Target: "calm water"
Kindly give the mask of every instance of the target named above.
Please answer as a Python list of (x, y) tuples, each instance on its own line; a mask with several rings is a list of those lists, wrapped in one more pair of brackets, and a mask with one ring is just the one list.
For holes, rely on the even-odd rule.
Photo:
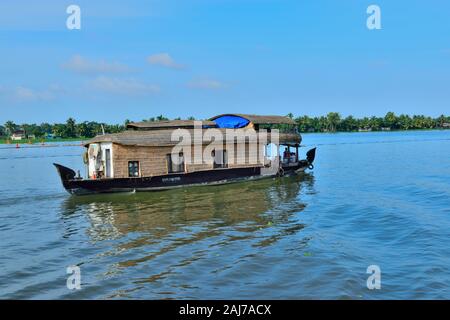
[[(171, 298), (282, 298), (357, 299), (450, 298), (450, 131), (428, 132), (327, 134), (304, 134), (304, 143), (308, 146), (318, 146), (315, 168), (311, 175), (211, 187), (199, 187), (162, 192), (73, 197), (64, 191), (52, 163), (56, 162), (82, 170), (81, 147), (13, 148), (0, 144), (0, 298), (87, 299), (126, 298), (150, 299)], [(70, 265), (81, 266), (82, 290), (71, 291), (66, 288), (66, 268)], [(366, 288), (367, 267), (374, 264), (381, 267), (381, 290), (372, 291)]]

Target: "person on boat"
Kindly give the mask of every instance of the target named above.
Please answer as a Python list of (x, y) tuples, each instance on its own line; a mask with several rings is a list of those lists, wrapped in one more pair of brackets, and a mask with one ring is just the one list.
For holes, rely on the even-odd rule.
[(289, 159), (290, 155), (290, 153), (287, 147), (286, 147), (283, 154), (283, 159)]

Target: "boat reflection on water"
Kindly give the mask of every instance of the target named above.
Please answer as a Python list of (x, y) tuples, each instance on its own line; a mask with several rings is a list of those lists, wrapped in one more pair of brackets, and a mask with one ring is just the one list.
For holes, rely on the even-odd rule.
[(299, 198), (302, 188), (312, 190), (314, 179), (312, 174), (305, 174), (300, 176), (286, 177), (282, 179), (270, 179), (216, 186), (183, 188), (169, 191), (136, 193), (108, 194), (68, 198), (64, 205), (66, 218), (75, 213), (84, 212), (88, 217), (91, 223), (89, 234), (94, 241), (98, 241), (117, 238), (131, 232), (150, 233), (159, 238), (186, 227), (203, 225), (215, 228), (219, 226), (236, 226), (243, 224), (257, 228), (263, 227), (276, 221), (286, 220), (292, 212), (301, 212), (305, 206)]
[[(314, 177), (310, 173), (304, 175), (215, 186), (185, 188), (159, 192), (151, 192), (128, 194), (108, 194), (68, 198), (64, 204), (62, 219), (66, 227), (67, 238), (73, 232), (75, 221), (80, 222), (80, 218), (88, 222), (84, 227), (83, 233), (88, 235), (88, 241), (94, 244), (105, 241), (113, 245), (100, 255), (114, 257), (113, 261), (108, 260), (106, 274), (117, 274), (129, 269), (135, 269), (146, 262), (152, 261), (152, 275), (143, 270), (132, 275), (133, 283), (142, 283), (153, 282), (181, 266), (186, 266), (203, 257), (209, 259), (212, 251), (228, 255), (230, 260), (221, 261), (222, 265), (230, 264), (241, 256), (252, 255), (257, 248), (268, 247), (282, 238), (299, 232), (304, 226), (300, 213), (305, 207), (301, 195), (314, 193)], [(242, 252), (231, 251), (227, 253), (231, 248), (226, 249), (232, 242), (241, 246)]]

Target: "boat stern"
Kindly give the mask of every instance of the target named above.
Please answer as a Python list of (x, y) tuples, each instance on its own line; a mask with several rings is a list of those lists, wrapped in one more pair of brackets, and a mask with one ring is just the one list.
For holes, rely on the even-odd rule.
[(314, 149), (310, 149), (306, 154), (306, 159), (300, 161), (299, 163), (299, 167), (296, 171), (297, 174), (303, 173), (306, 169), (313, 170), (314, 168), (313, 162), (314, 162), (316, 155), (316, 149), (318, 148), (312, 148)]

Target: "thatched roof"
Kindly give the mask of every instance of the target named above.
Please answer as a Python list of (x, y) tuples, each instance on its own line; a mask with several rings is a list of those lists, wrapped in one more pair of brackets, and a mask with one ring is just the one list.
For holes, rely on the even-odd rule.
[(286, 116), (270, 115), (265, 116), (261, 115), (239, 114), (220, 114), (222, 115), (215, 116), (209, 120), (213, 121), (218, 118), (225, 116), (238, 116), (244, 118), (248, 120), (254, 124), (287, 124), (294, 125), (296, 124), (294, 120)]
[(172, 120), (168, 121), (164, 121), (142, 122), (136, 122), (127, 124), (127, 129), (144, 130), (156, 130), (172, 128), (194, 128), (194, 122), (200, 122), (202, 126), (213, 127), (217, 125), (212, 121), (207, 121), (209, 120), (204, 121), (186, 120)]
[(138, 130), (153, 130), (172, 129), (176, 128), (193, 129), (196, 123), (201, 122), (202, 127), (216, 127), (214, 120), (223, 116), (238, 116), (246, 119), (254, 124), (288, 124), (295, 125), (295, 121), (288, 117), (280, 116), (262, 116), (258, 115), (236, 114), (224, 114), (213, 117), (209, 120), (200, 121), (190, 120), (174, 120), (146, 122), (136, 122), (127, 124), (127, 129)]
[[(194, 135), (194, 130), (188, 129), (163, 129), (159, 130), (151, 130), (147, 131), (133, 130), (128, 130), (120, 133), (100, 135), (90, 140), (85, 142), (85, 147), (92, 143), (107, 142), (111, 142), (116, 144), (132, 146), (173, 146), (178, 144), (181, 139), (173, 141), (172, 136), (177, 137), (177, 135), (187, 130), (190, 134), (192, 141), (185, 141), (186, 144), (197, 143), (207, 144), (211, 143), (211, 140), (201, 140), (202, 138)], [(293, 134), (279, 133), (279, 143), (301, 143), (301, 136), (298, 134)], [(227, 129), (209, 129), (211, 130), (220, 130), (222, 133), (225, 140), (225, 134)], [(242, 131), (247, 129), (238, 129)], [(208, 129), (204, 129), (203, 133)]]

